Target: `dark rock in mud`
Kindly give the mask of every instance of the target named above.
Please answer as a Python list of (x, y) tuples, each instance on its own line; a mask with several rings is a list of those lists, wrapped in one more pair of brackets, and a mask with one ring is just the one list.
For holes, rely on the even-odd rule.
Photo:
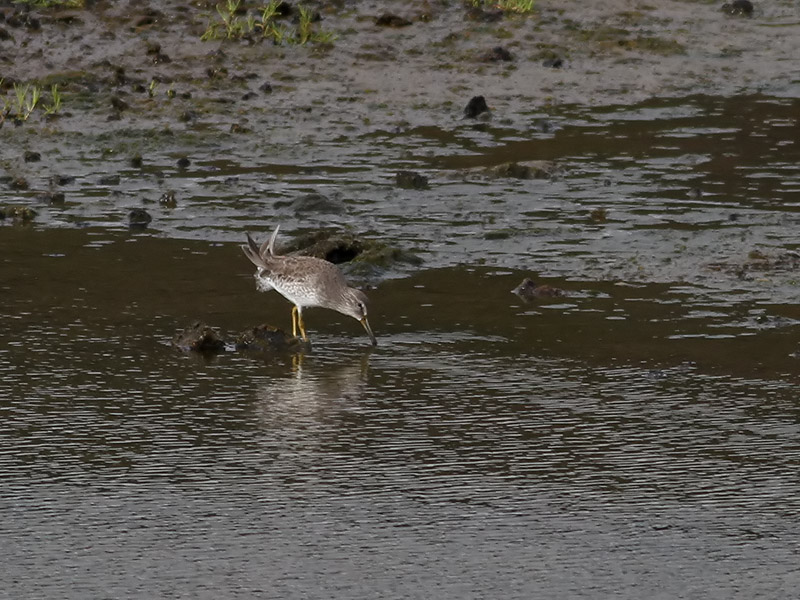
[(123, 112), (130, 108), (129, 104), (123, 100), (118, 96), (112, 96), (110, 101), (113, 108), (119, 112)]
[(31, 208), (24, 206), (8, 206), (4, 207), (0, 207), (0, 220), (8, 219), (18, 223), (28, 223), (36, 217), (37, 213)]
[(110, 175), (101, 176), (98, 180), (98, 184), (106, 186), (117, 185), (120, 183), (120, 176), (115, 174)]
[(244, 350), (262, 352), (279, 351), (277, 352), (296, 351), (306, 349), (310, 346), (310, 343), (304, 341), (300, 338), (290, 335), (282, 330), (269, 324), (262, 324), (243, 331), (238, 335), (235, 341), (235, 346), (237, 350)]
[(560, 57), (551, 57), (543, 60), (542, 65), (547, 68), (558, 69), (562, 68), (564, 65), (564, 60)]
[(266, 94), (271, 93), (272, 93), (273, 89), (272, 85), (269, 82), (265, 82), (258, 88), (261, 92)]
[(49, 191), (39, 194), (37, 197), (39, 200), (55, 206), (62, 206), (65, 202), (65, 194), (62, 192), (57, 192)]
[(389, 13), (385, 13), (376, 18), (375, 23), (378, 26), (399, 28), (408, 26), (413, 23), (409, 20), (394, 14)]
[(416, 172), (404, 170), (397, 172), (395, 177), (397, 186), (404, 189), (424, 190), (429, 188), (428, 178)]
[(160, 197), (158, 202), (162, 207), (171, 208), (176, 208), (177, 204), (176, 194), (174, 190), (168, 190)]
[(33, 162), (37, 162), (41, 160), (41, 155), (39, 152), (31, 151), (25, 151), (23, 156), (24, 162), (28, 163)]
[(320, 193), (313, 192), (308, 194), (301, 196), (291, 202), (290, 206), (294, 209), (295, 214), (312, 213), (320, 213), (341, 214), (345, 212), (345, 204), (336, 199), (331, 199)]
[(530, 300), (540, 298), (547, 298), (562, 297), (566, 295), (565, 290), (545, 284), (541, 285), (536, 285), (530, 278), (525, 278), (517, 287), (512, 290), (513, 293), (526, 300)]
[(479, 56), (479, 60), (483, 62), (506, 62), (514, 60), (513, 55), (506, 49), (500, 46), (497, 46)]
[(49, 180), (51, 185), (56, 185), (61, 186), (70, 184), (74, 182), (76, 178), (75, 176), (67, 175), (52, 175)]
[(182, 157), (177, 160), (177, 165), (179, 169), (185, 169), (189, 167), (191, 163), (190, 159), (186, 157)]
[(146, 211), (140, 208), (134, 208), (129, 212), (128, 219), (129, 227), (132, 229), (145, 229), (152, 220), (152, 216)]
[(197, 120), (198, 116), (197, 112), (191, 109), (187, 109), (178, 116), (178, 120), (181, 122), (186, 123), (192, 122)]
[(131, 167), (138, 169), (141, 169), (143, 165), (143, 158), (141, 155), (137, 154), (137, 155), (132, 156), (129, 162)]
[(203, 323), (198, 321), (188, 327), (174, 336), (172, 342), (173, 346), (183, 351), (192, 351), (207, 354), (223, 352), (225, 348), (225, 342), (216, 330)]
[(10, 180), (9, 184), (12, 189), (17, 190), (27, 190), (29, 187), (27, 180), (22, 177), (15, 177)]
[(41, 22), (35, 17), (28, 12), (27, 9), (17, 9), (14, 13), (7, 17), (6, 22), (10, 27), (17, 28), (23, 27), (31, 31), (39, 31), (41, 28)]
[(0, 41), (9, 41), (9, 40), (13, 42), (14, 40), (13, 36), (5, 29), (4, 28), (0, 28)]
[(484, 96), (475, 96), (471, 98), (464, 110), (464, 114), (466, 118), (475, 118), (484, 113), (488, 113), (489, 109)]
[(754, 6), (749, 0), (733, 0), (733, 2), (723, 4), (721, 8), (722, 12), (730, 15), (752, 17)]

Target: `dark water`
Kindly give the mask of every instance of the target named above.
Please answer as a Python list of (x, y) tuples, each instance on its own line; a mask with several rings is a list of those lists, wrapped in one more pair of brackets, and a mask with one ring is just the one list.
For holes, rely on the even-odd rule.
[[(66, 207), (41, 208), (37, 226), (0, 226), (0, 493), (2, 558), (0, 597), (15, 598), (331, 598), (793, 598), (800, 583), (800, 432), (798, 271), (790, 259), (796, 250), (800, 181), (796, 143), (797, 102), (759, 97), (725, 100), (704, 98), (553, 118), (557, 129), (543, 134), (523, 123), (365, 135), (325, 152), (293, 149), (304, 169), (284, 170), (232, 153), (229, 164), (197, 149), (199, 169), (171, 173), (173, 147), (151, 157), (180, 198), (177, 210), (146, 205), (157, 217), (149, 231), (132, 234), (123, 226), (127, 208), (158, 197), (157, 176), (122, 169), (119, 188), (97, 187), (96, 174), (110, 164), (76, 156)], [(322, 311), (307, 313), (314, 351), (301, 356), (226, 353), (209, 360), (171, 350), (172, 334), (199, 318), (230, 334), (264, 320), (287, 327), (290, 306), (279, 297), (255, 293), (249, 267), (236, 245), (246, 229), (262, 232), (277, 220), (292, 230), (324, 221), (380, 231), (426, 258), (420, 269), (397, 268), (372, 282), (370, 319), (381, 343), (373, 350), (355, 321)], [(495, 180), (475, 170), (510, 160), (556, 160), (568, 168), (554, 179)], [(302, 215), (274, 203), (313, 189), (340, 195), (347, 208), (343, 215)], [(566, 298), (525, 303), (508, 292), (528, 273), (568, 290)], [(397, 190), (391, 180), (395, 169), (410, 164), (431, 176), (431, 191)], [(589, 210), (607, 207), (607, 222), (592, 221)]]

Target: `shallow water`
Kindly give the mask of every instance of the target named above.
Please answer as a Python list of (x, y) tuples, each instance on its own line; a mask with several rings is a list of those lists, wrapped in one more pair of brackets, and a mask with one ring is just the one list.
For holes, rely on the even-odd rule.
[[(551, 598), (790, 598), (798, 587), (800, 422), (797, 252), (798, 199), (797, 100), (757, 97), (725, 99), (698, 97), (639, 106), (525, 115), (513, 121), (374, 131), (324, 145), (284, 146), (271, 156), (233, 138), (193, 139), (190, 168), (174, 167), (184, 141), (84, 138), (80, 151), (27, 167), (36, 191), (55, 172), (73, 174), (64, 208), (34, 204), (41, 211), (36, 226), (0, 225), (0, 326), (0, 454), (4, 598), (160, 597)], [(255, 293), (249, 265), (237, 247), (246, 229), (264, 236), (277, 221), (289, 236), (302, 228), (332, 223), (375, 232), (420, 254), (425, 263), (366, 277), (379, 347), (372, 349), (357, 322), (325, 311), (307, 313), (314, 350), (304, 355), (252, 355), (230, 351), (210, 360), (172, 350), (172, 334), (198, 318), (230, 334), (264, 321), (287, 327), (290, 307), (280, 296)], [(556, 161), (554, 178), (519, 180), (487, 177), (480, 169), (510, 161)], [(568, 290), (565, 298), (527, 303), (508, 292), (528, 274)], [(312, 190), (342, 199), (343, 214), (301, 214), (282, 204)], [(392, 181), (399, 168), (414, 168), (431, 177), (430, 191), (399, 190)], [(126, 229), (127, 210), (142, 203), (156, 218), (144, 233)], [(155, 202), (165, 189), (177, 190), (178, 208), (160, 208)], [(130, 151), (146, 150), (143, 171), (127, 166)], [(119, 185), (97, 184), (110, 171), (120, 175)], [(590, 218), (595, 208), (608, 209), (606, 221)], [(108, 143), (120, 143), (122, 152), (102, 154)], [(543, 117), (553, 125), (539, 134)]]

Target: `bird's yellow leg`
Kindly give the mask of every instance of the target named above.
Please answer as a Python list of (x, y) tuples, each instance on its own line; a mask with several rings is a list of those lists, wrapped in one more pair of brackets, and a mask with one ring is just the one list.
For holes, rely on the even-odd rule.
[(293, 306), (292, 309), (292, 333), (293, 337), (297, 337), (297, 324), (298, 310), (297, 306)]
[(303, 341), (308, 341), (307, 335), (306, 334), (302, 313), (298, 311), (298, 323), (301, 334)]

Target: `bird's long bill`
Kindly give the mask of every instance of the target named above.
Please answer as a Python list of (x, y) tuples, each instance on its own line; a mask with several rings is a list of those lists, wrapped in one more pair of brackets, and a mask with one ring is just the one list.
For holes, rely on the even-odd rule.
[(377, 346), (377, 341), (375, 336), (371, 329), (371, 328), (368, 322), (367, 317), (363, 317), (360, 321), (367, 333), (371, 341), (373, 346)]

